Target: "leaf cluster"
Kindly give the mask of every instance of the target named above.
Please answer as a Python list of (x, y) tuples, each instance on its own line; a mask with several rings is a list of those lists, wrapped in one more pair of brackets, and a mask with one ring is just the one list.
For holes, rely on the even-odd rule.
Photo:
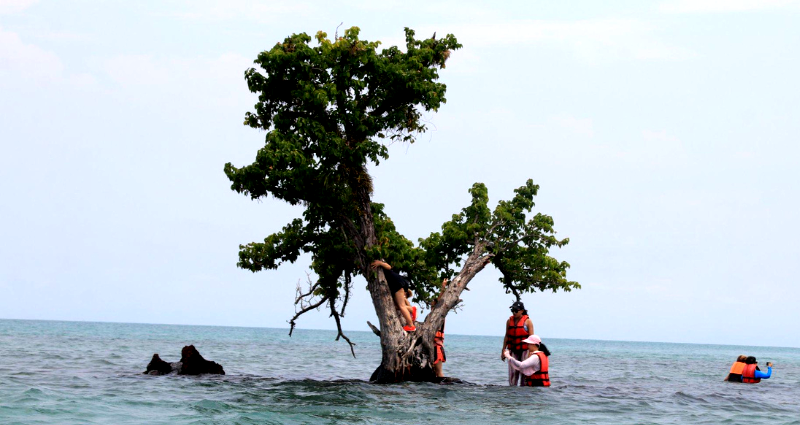
[[(529, 179), (525, 185), (516, 189), (513, 199), (499, 201), (493, 211), (489, 207), (488, 191), (484, 184), (476, 182), (470, 190), (471, 203), (449, 221), (443, 224), (440, 232), (431, 233), (427, 238), (420, 239), (419, 245), (425, 253), (425, 262), (440, 273), (440, 278), (453, 278), (465, 257), (477, 249), (489, 256), (493, 265), (503, 273), (500, 281), (507, 293), (512, 293), (519, 299), (521, 293), (540, 291), (570, 291), (581, 287), (578, 283), (567, 279), (568, 263), (551, 257), (548, 252), (554, 247), (563, 247), (569, 243), (569, 238), (557, 239), (552, 217), (539, 213), (533, 214), (534, 198), (540, 188)], [(430, 289), (437, 285), (434, 280)]]

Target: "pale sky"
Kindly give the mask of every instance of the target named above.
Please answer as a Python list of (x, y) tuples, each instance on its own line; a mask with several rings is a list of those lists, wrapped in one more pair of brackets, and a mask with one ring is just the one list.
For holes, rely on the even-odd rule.
[[(570, 293), (525, 295), (523, 299), (541, 337), (759, 345), (800, 346), (798, 187), (800, 116), (800, 1), (741, 0), (512, 2), (422, 1), (161, 1), (145, 2), (0, 0), (0, 318), (283, 327), (292, 315), (295, 285), (305, 279), (308, 257), (277, 270), (253, 274), (235, 267), (239, 244), (261, 240), (301, 213), (273, 199), (257, 203), (231, 191), (222, 169), (226, 162), (250, 164), (265, 135), (241, 125), (255, 101), (242, 77), (256, 55), (291, 34), (360, 26), (362, 39), (382, 40), (386, 46), (403, 42), (403, 27), (412, 27), (420, 37), (452, 32), (465, 47), (454, 53), (441, 75), (448, 88), (446, 105), (428, 118), (431, 130), (412, 145), (391, 145), (389, 160), (373, 168), (376, 201), (383, 202), (402, 233), (414, 240), (435, 230), (468, 202), (467, 189), (475, 182), (486, 182), (492, 200), (507, 198), (530, 177), (541, 186), (536, 210), (553, 216), (560, 237), (570, 237), (570, 246), (552, 253), (572, 265), (568, 276), (584, 288)], [(448, 333), (498, 335), (498, 350), (512, 297), (503, 293), (496, 270), (486, 268), (469, 286), (463, 311), (448, 318)], [(343, 327), (366, 331), (366, 320), (377, 321), (363, 279), (359, 279)], [(300, 318), (300, 328), (332, 329), (336, 326), (323, 310)]]

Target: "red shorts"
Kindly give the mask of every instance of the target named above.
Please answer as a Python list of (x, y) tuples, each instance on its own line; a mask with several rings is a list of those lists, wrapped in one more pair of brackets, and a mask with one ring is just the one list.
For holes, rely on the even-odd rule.
[(444, 349), (444, 347), (439, 345), (436, 345), (435, 350), (435, 355), (434, 364), (441, 362), (443, 363), (446, 362), (446, 357)]

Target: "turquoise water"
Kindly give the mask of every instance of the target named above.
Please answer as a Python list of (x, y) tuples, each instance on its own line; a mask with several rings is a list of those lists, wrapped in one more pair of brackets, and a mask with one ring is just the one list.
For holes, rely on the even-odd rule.
[[(358, 357), (353, 359), (346, 344), (334, 342), (335, 332), (298, 330), (291, 339), (283, 329), (0, 320), (0, 424), (274, 424), (343, 423), (374, 424), (560, 423), (671, 424), (687, 423), (800, 424), (800, 348), (783, 348), (575, 340), (544, 338), (551, 350), (552, 388), (510, 388), (505, 385), (507, 365), (499, 360), (501, 337), (446, 336), (446, 374), (468, 381), (469, 385), (402, 384), (398, 385), (373, 385), (365, 382), (380, 360), (379, 339), (367, 332), (350, 332)], [(154, 352), (167, 361), (178, 361), (182, 345), (194, 344), (206, 358), (222, 363), (228, 375), (199, 377), (149, 376), (141, 374)], [(757, 356), (761, 365), (772, 360), (776, 365), (772, 378), (757, 385), (730, 384), (721, 382), (731, 363), (739, 353)]]

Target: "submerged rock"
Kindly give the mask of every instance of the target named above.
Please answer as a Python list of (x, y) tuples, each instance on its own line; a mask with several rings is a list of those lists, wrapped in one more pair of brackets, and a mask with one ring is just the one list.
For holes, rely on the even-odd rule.
[(182, 356), (180, 361), (171, 363), (165, 361), (160, 358), (158, 354), (154, 354), (144, 373), (151, 375), (163, 375), (175, 372), (180, 375), (218, 374), (223, 375), (225, 374), (222, 366), (215, 362), (204, 359), (197, 349), (192, 345), (183, 347), (181, 351)]
[(161, 359), (158, 354), (154, 354), (144, 373), (152, 375), (161, 375), (170, 373), (173, 369), (171, 364)]
[(225, 373), (222, 366), (215, 362), (204, 359), (193, 345), (183, 347), (181, 354), (182, 354), (180, 362), (183, 364), (178, 373), (182, 375), (217, 374), (225, 375)]

